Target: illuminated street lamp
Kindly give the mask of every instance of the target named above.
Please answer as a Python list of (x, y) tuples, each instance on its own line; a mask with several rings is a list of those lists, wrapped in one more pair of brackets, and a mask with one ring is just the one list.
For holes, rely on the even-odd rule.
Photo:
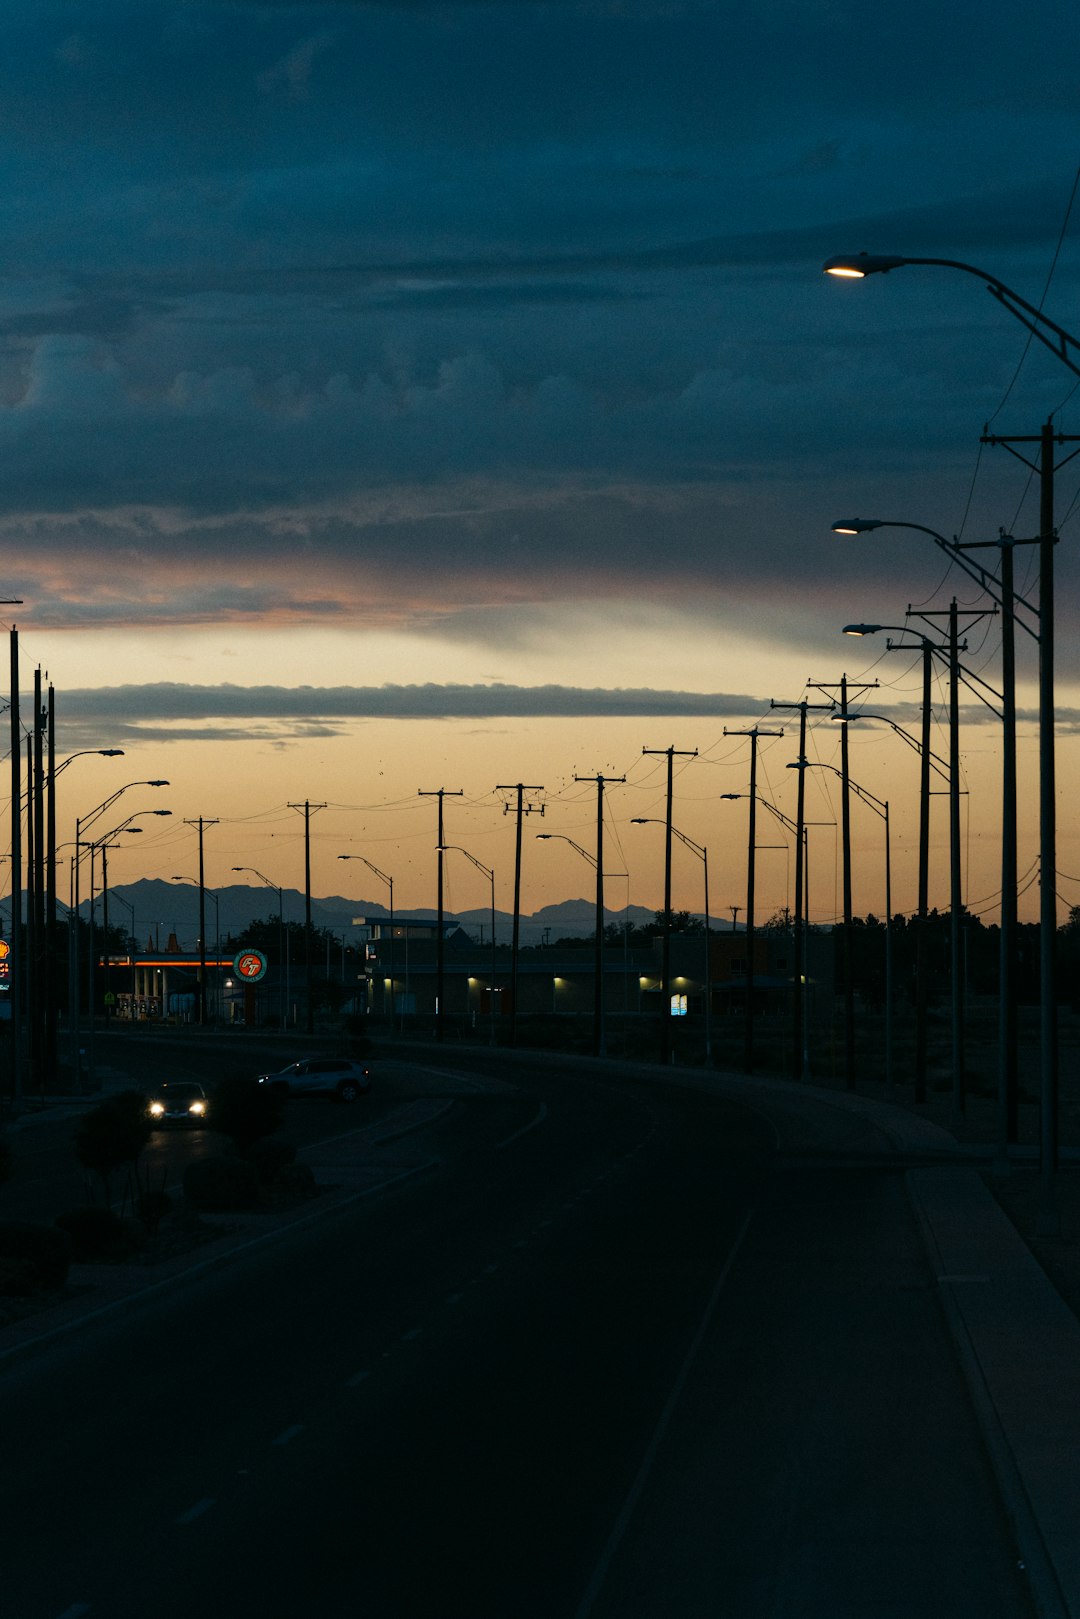
[[(1054, 721), (1054, 548), (1056, 541), (1054, 521), (1054, 444), (1065, 441), (1048, 420), (1035, 440), (1040, 446), (1037, 468), (1040, 483), (1039, 714), (1040, 749), (1040, 1168), (1043, 1202), (1040, 1224), (1044, 1234), (1054, 1234), (1061, 1228), (1053, 1191), (1058, 1158), (1058, 1036), (1056, 994), (1057, 873), (1056, 824), (1056, 775)], [(940, 258), (857, 254), (833, 256), (822, 268), (833, 277), (856, 280), (904, 266), (932, 266), (969, 273), (983, 281), (991, 295), (1075, 375), (1080, 376), (1080, 341), (996, 277), (966, 262)]]
[(490, 1016), (490, 1038), (489, 1042), (493, 1047), (496, 1043), (496, 972), (495, 897), (494, 871), (461, 846), (453, 845), (437, 845), (437, 852), (446, 852), (452, 850), (462, 853), (473, 866), (489, 878), (491, 887), (491, 959)]
[(824, 263), (823, 272), (837, 279), (860, 280), (874, 274), (883, 274), (900, 267), (913, 266), (938, 267), (962, 271), (982, 280), (990, 294), (1063, 362), (1076, 375), (1080, 376), (1080, 341), (996, 277), (966, 262), (936, 257), (916, 257), (859, 253), (833, 256)]
[[(711, 978), (708, 856), (707, 847), (700, 845), (673, 825), (669, 828), (671, 833), (702, 860), (704, 872), (705, 956), (704, 978), (703, 982), (705, 1011), (704, 1022), (705, 1056), (707, 1064), (711, 1063), (712, 1048), (711, 1043)], [(633, 817), (630, 824), (657, 824), (667, 827), (668, 823), (657, 818)]]

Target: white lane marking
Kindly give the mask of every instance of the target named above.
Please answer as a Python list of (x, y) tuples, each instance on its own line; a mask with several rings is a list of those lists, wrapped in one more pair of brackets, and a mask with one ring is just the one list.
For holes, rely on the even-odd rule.
[(488, 1264), (484, 1269), (484, 1274), (489, 1275), (496, 1273), (500, 1268), (497, 1263)]
[(464, 1298), (464, 1294), (460, 1292), (455, 1292), (445, 1298), (445, 1303), (450, 1304), (457, 1304)]
[(589, 1619), (620, 1545), (643, 1493), (662, 1442), (674, 1416), (678, 1404), (752, 1220), (754, 1211), (750, 1209), (746, 1214), (714, 1287), (664, 1408), (644, 1454), (643, 1460), (573, 1619)]
[(496, 1150), (502, 1150), (510, 1144), (542, 1123), (548, 1117), (548, 1109), (546, 1103), (541, 1103), (537, 1113), (532, 1120), (496, 1144)]
[(417, 1328), (409, 1330), (402, 1334), (402, 1342), (410, 1342), (419, 1339), (422, 1335), (423, 1329)]
[(303, 1431), (304, 1425), (300, 1424), (295, 1424), (282, 1431), (272, 1442), (273, 1446), (282, 1446), (290, 1442)]
[(85, 1603), (77, 1602), (68, 1607), (63, 1614), (59, 1615), (59, 1619), (78, 1619), (91, 1611), (91, 1606)]
[(352, 1375), (346, 1382), (346, 1387), (355, 1387), (369, 1378), (370, 1374), (368, 1370), (362, 1370)]
[(176, 1525), (185, 1525), (194, 1521), (211, 1509), (216, 1503), (215, 1498), (203, 1498), (173, 1520)]

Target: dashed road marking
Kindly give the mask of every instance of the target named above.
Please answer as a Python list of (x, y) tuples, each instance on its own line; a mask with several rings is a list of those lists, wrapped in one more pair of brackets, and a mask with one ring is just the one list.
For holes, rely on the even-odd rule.
[(447, 1296), (444, 1302), (448, 1304), (457, 1304), (464, 1298), (464, 1294), (461, 1292), (456, 1292)]
[(91, 1605), (84, 1603), (78, 1602), (69, 1606), (62, 1614), (58, 1616), (58, 1619), (78, 1619), (91, 1612)]
[(421, 1337), (423, 1329), (419, 1328), (415, 1328), (409, 1330), (402, 1334), (402, 1342), (408, 1342), (415, 1341)]
[(346, 1387), (355, 1387), (369, 1378), (370, 1374), (369, 1370), (362, 1370), (347, 1378)]

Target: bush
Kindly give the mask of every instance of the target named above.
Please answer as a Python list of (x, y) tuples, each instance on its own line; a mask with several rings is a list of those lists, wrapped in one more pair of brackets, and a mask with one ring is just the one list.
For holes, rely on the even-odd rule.
[(91, 1262), (120, 1256), (128, 1250), (129, 1244), (122, 1220), (113, 1210), (99, 1206), (85, 1206), (61, 1213), (54, 1224), (68, 1235), (71, 1245), (71, 1257), (77, 1262)]
[(111, 1096), (83, 1115), (75, 1132), (75, 1151), (80, 1163), (100, 1177), (107, 1203), (110, 1197), (112, 1172), (122, 1166), (135, 1164), (149, 1139), (152, 1127), (146, 1109), (145, 1097), (135, 1089)]
[(238, 1155), (255, 1167), (260, 1183), (268, 1187), (278, 1181), (285, 1169), (294, 1164), (297, 1152), (296, 1144), (290, 1142), (265, 1137), (254, 1142)]
[(136, 1215), (143, 1228), (152, 1234), (156, 1232), (161, 1220), (171, 1212), (173, 1207), (173, 1199), (163, 1190), (144, 1189), (139, 1192), (136, 1202)]
[(254, 1164), (244, 1157), (224, 1155), (192, 1161), (185, 1169), (183, 1182), (185, 1195), (191, 1205), (201, 1212), (220, 1212), (250, 1209), (258, 1202), (260, 1194), (259, 1176)]
[(213, 1098), (211, 1120), (214, 1128), (230, 1138), (238, 1148), (245, 1149), (261, 1138), (271, 1135), (280, 1127), (284, 1114), (284, 1096), (272, 1086), (259, 1084), (256, 1080), (244, 1078), (227, 1078), (220, 1083)]
[(67, 1278), (71, 1255), (71, 1244), (68, 1235), (54, 1226), (46, 1226), (23, 1221), (1, 1221), (0, 1226), (0, 1293), (21, 1296), (62, 1286)]

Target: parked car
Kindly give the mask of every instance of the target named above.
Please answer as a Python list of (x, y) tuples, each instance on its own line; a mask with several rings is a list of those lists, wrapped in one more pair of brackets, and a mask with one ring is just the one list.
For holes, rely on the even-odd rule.
[(278, 1072), (259, 1074), (258, 1083), (274, 1087), (286, 1095), (330, 1095), (343, 1102), (353, 1102), (370, 1089), (371, 1081), (368, 1066), (345, 1058), (313, 1057), (294, 1062)]
[(162, 1082), (148, 1098), (147, 1110), (154, 1127), (163, 1127), (171, 1125), (184, 1125), (200, 1127), (208, 1123), (210, 1108), (209, 1096), (203, 1086), (197, 1082), (183, 1081)]

